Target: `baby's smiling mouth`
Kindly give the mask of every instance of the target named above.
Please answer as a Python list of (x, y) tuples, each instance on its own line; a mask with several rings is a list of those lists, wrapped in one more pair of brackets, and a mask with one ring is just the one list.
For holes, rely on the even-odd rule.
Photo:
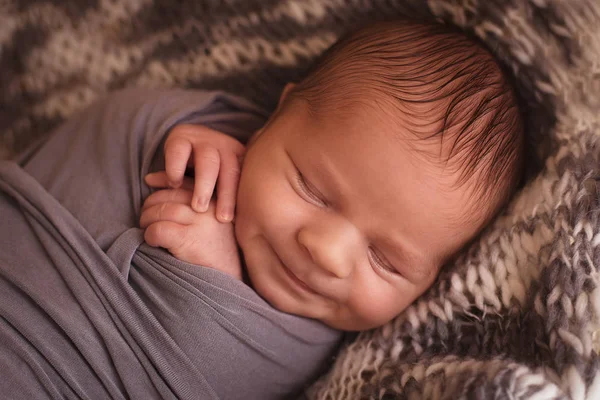
[(294, 285), (298, 287), (302, 290), (313, 295), (322, 296), (321, 294), (317, 292), (309, 286), (292, 272), (283, 261), (279, 255), (271, 245), (269, 244), (273, 253), (279, 262), (281, 267), (290, 279)]
[(282, 263), (281, 262), (282, 267), (291, 280), (298, 286), (305, 291), (315, 295), (319, 295), (319, 293), (318, 293), (308, 286), (305, 282), (300, 279), (286, 266)]
[(282, 259), (278, 253), (267, 240), (267, 244), (270, 248), (272, 253), (275, 257), (279, 263), (279, 264), (294, 286), (299, 288), (302, 291), (314, 296), (317, 296), (324, 299), (333, 300), (333, 298), (327, 295), (321, 293), (313, 289), (296, 275), (288, 268), (286, 263)]

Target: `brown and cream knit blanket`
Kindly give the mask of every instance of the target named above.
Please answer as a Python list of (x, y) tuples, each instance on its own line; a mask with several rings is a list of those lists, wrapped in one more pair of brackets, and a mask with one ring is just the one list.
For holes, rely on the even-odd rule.
[(600, 102), (600, 1), (594, 0), (54, 0), (0, 0), (0, 147), (3, 157), (20, 150), (105, 92), (124, 87), (188, 87), (225, 90), (243, 96), (271, 110), (284, 83), (300, 79), (313, 60), (343, 32), (371, 19), (407, 16), (438, 19), (477, 34), (515, 77), (526, 112), (532, 174), (524, 188), (507, 209), (452, 265), (448, 265), (436, 285), (397, 319), (380, 329), (362, 333), (343, 349), (329, 371), (306, 394), (314, 399), (376, 398), (487, 399), (600, 399)]

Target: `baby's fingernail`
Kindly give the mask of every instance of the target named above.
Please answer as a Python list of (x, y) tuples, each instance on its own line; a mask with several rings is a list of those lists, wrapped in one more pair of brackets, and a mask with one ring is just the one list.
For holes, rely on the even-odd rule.
[(204, 212), (207, 211), (208, 207), (208, 201), (204, 199), (196, 199), (195, 206), (196, 211), (200, 212)]
[(221, 212), (220, 217), (221, 215), (221, 220), (225, 222), (231, 222), (232, 218), (232, 214), (229, 211), (225, 210)]

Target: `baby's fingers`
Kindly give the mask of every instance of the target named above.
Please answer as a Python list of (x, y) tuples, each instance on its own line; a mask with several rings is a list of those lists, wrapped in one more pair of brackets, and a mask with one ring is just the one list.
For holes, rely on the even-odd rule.
[(176, 203), (184, 205), (190, 206), (192, 197), (192, 193), (190, 190), (180, 189), (165, 189), (153, 193), (146, 198), (142, 207), (142, 212), (148, 208), (158, 204), (165, 203)]
[(233, 153), (221, 154), (221, 164), (218, 177), (217, 200), (217, 219), (221, 222), (231, 222), (233, 218), (240, 173), (240, 162), (237, 156)]
[(184, 244), (187, 229), (186, 227), (171, 221), (161, 221), (152, 224), (145, 230), (144, 237), (147, 244), (154, 247), (162, 247), (172, 252), (178, 248), (183, 242)]
[(157, 222), (164, 221), (174, 222), (181, 225), (188, 225), (192, 223), (197, 215), (198, 214), (187, 205), (169, 202), (166, 202), (158, 204), (145, 208), (142, 212), (140, 218), (140, 227), (143, 229)]
[(194, 195), (192, 201), (192, 208), (199, 212), (203, 212), (207, 211), (215, 186), (219, 173), (221, 158), (219, 151), (213, 146), (208, 145), (195, 149), (194, 155), (194, 164), (195, 178)]
[(192, 143), (188, 138), (173, 134), (169, 136), (165, 142), (164, 148), (165, 156), (165, 168), (169, 186), (176, 188), (182, 183), (186, 169), (192, 153)]
[[(170, 187), (169, 180), (165, 171), (160, 171), (158, 172), (148, 173), (144, 178), (146, 184), (153, 188), (166, 188)], [(184, 177), (180, 188), (186, 190), (192, 191), (194, 186), (194, 182), (192, 178), (188, 177)]]
[(150, 187), (155, 188), (165, 188), (169, 187), (168, 181), (165, 171), (160, 172), (148, 173), (144, 178), (145, 183)]

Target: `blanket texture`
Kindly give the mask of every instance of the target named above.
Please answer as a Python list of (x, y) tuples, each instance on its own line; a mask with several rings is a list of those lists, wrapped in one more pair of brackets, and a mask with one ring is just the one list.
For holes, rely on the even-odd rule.
[(285, 82), (299, 79), (314, 59), (344, 31), (375, 18), (405, 16), (437, 19), (460, 27), (479, 36), (515, 77), (527, 117), (527, 132), (531, 145), (532, 175), (504, 213), (446, 269), (435, 286), (398, 318), (380, 329), (362, 333), (344, 348), (328, 373), (314, 385), (308, 395), (313, 398), (348, 398), (599, 399), (600, 297), (598, 266), (600, 262), (600, 114), (600, 5), (597, 0), (223, 0), (5, 0), (0, 5), (0, 131), (6, 156), (21, 148), (106, 91), (128, 86), (217, 88), (239, 94), (270, 110)]

